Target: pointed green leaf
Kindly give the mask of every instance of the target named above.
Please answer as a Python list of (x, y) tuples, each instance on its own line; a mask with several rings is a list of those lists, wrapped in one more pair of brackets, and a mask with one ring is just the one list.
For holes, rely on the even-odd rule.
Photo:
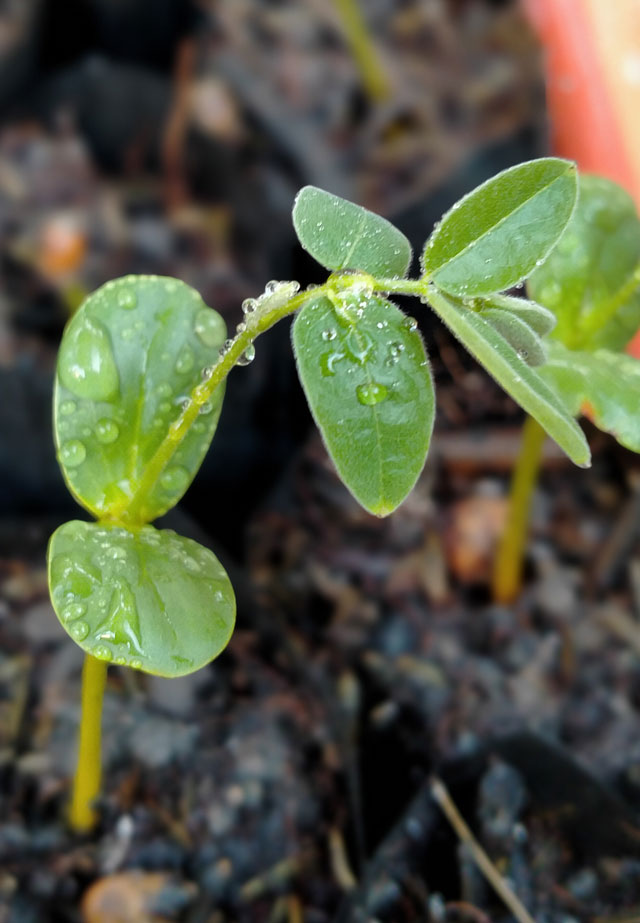
[(620, 186), (602, 177), (580, 175), (580, 195), (576, 209), (560, 241), (545, 263), (534, 271), (527, 282), (527, 288), (533, 298), (553, 310), (559, 319), (553, 337), (573, 349), (605, 347), (621, 351), (640, 326), (640, 275), (637, 271), (640, 261), (640, 223), (633, 200)]
[(480, 362), (512, 398), (540, 423), (547, 432), (577, 465), (588, 467), (590, 463), (589, 448), (581, 429), (574, 421), (562, 402), (543, 380), (538, 371), (531, 368), (520, 358), (515, 350), (487, 320), (464, 304), (433, 289), (429, 295), (429, 302), (436, 312), (470, 353)]
[(88, 653), (99, 659), (128, 666), (161, 676), (173, 677), (192, 673), (217, 656), (227, 644), (233, 630), (235, 615), (235, 599), (227, 574), (211, 551), (169, 530), (160, 531), (149, 525), (132, 531), (111, 524), (71, 521), (58, 528), (50, 540), (48, 552), (49, 585), (54, 608), (65, 630)]
[(513, 286), (528, 275), (534, 267), (546, 257), (561, 235), (573, 211), (577, 193), (576, 169), (574, 163), (554, 158), (546, 158), (518, 165), (497, 175), (460, 200), (445, 215), (427, 242), (422, 261), (424, 274), (441, 289), (458, 296), (491, 294)]
[(205, 305), (197, 292), (178, 280), (148, 276), (131, 276), (105, 284), (85, 301), (66, 327), (59, 353), (54, 400), (54, 425), (58, 457), (67, 484), (79, 502), (96, 516), (125, 520), (135, 497), (136, 511), (133, 521), (149, 521), (165, 512), (179, 501), (196, 473), (212, 439), (220, 413), (223, 390), (218, 391), (209, 408), (193, 426), (157, 483), (146, 488), (142, 481), (146, 467), (195, 386), (202, 381), (202, 369), (215, 361), (226, 334), (223, 318)]
[(372, 295), (365, 299), (359, 296), (356, 311), (339, 310), (325, 297), (305, 304), (296, 318), (293, 329), (293, 344), (300, 378), (313, 415), (340, 476), (348, 488), (365, 509), (378, 516), (388, 515), (407, 497), (424, 465), (434, 421), (434, 398), (429, 366), (423, 343), (414, 322), (386, 300)]
[(576, 416), (583, 413), (602, 430), (613, 435), (620, 444), (636, 452), (640, 452), (640, 418), (638, 397), (640, 393), (640, 361), (631, 356), (604, 349), (597, 350), (593, 352), (569, 350), (560, 343), (551, 342), (549, 362), (539, 371), (542, 377), (564, 402), (569, 412)]
[(297, 194), (293, 210), (293, 223), (300, 243), (320, 264), (331, 270), (359, 270), (376, 275), (402, 277), (406, 275), (411, 259), (411, 247), (406, 237), (387, 220), (353, 203), (313, 186), (305, 186)]

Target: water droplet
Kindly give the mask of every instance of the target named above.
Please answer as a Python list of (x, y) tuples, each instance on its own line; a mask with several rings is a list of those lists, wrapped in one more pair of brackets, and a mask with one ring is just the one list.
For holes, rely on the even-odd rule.
[(80, 618), (86, 614), (86, 610), (87, 608), (85, 604), (81, 602), (74, 602), (64, 608), (61, 613), (62, 620), (65, 622), (74, 620)]
[(321, 372), (324, 377), (331, 377), (336, 374), (335, 365), (337, 362), (345, 358), (344, 353), (338, 352), (330, 352), (323, 354), (320, 358), (320, 368)]
[(240, 334), (245, 332), (247, 328), (246, 323), (242, 322), (236, 326), (236, 334)]
[(253, 344), (249, 344), (237, 361), (237, 365), (242, 366), (247, 366), (254, 360), (256, 352)]
[(411, 316), (406, 316), (403, 321), (403, 325), (409, 332), (413, 332), (417, 330), (418, 326), (417, 320)]
[(370, 384), (359, 385), (356, 389), (356, 393), (358, 401), (365, 406), (372, 406), (384, 402), (388, 396), (388, 388), (382, 384), (374, 382)]
[(110, 662), (113, 658), (113, 654), (111, 650), (107, 645), (102, 644), (95, 646), (91, 652), (94, 657), (101, 660)]
[(118, 304), (120, 308), (127, 310), (135, 309), (137, 305), (137, 297), (135, 293), (131, 291), (122, 291), (118, 297)]
[(134, 659), (130, 661), (129, 666), (134, 669), (138, 669), (138, 670), (142, 668), (142, 661), (138, 659)]
[(348, 335), (345, 344), (349, 355), (352, 359), (360, 364), (364, 364), (369, 359), (373, 346), (373, 342), (369, 336), (363, 331), (356, 332), (355, 330), (351, 330)]
[(72, 401), (63, 401), (60, 405), (60, 414), (67, 416), (72, 414), (76, 411), (77, 407), (76, 403)]
[(69, 627), (69, 633), (75, 641), (79, 642), (85, 639), (89, 632), (89, 627), (87, 623), (83, 621), (77, 621)]
[(115, 658), (115, 664), (119, 666), (123, 666), (126, 665), (126, 658), (120, 655)]
[(86, 458), (86, 449), (83, 443), (78, 440), (71, 440), (60, 447), (60, 459), (64, 466), (68, 468), (76, 467), (82, 464)]
[(265, 286), (264, 291), (265, 295), (271, 295), (276, 293), (281, 283), (277, 280), (270, 280)]
[(59, 375), (63, 385), (79, 397), (91, 400), (110, 400), (117, 395), (119, 388), (119, 377), (108, 333), (99, 323), (93, 320), (85, 314), (76, 322), (72, 321), (62, 341), (59, 357)]
[(202, 376), (203, 380), (207, 380), (212, 377), (213, 371), (213, 366), (207, 366), (203, 368), (202, 372)]
[(181, 491), (185, 489), (189, 481), (189, 472), (184, 468), (178, 466), (167, 469), (162, 475), (160, 479), (160, 484), (165, 491), (172, 493)]
[(223, 339), (226, 333), (226, 326), (221, 316), (209, 308), (204, 308), (197, 313), (195, 320), (195, 333), (202, 343), (207, 347), (215, 348), (219, 346)]
[(117, 545), (110, 545), (106, 551), (107, 556), (113, 560), (122, 560), (126, 559), (126, 551), (121, 547)]
[(253, 298), (248, 298), (243, 301), (241, 306), (243, 314), (247, 315), (255, 312), (258, 306), (258, 301)]
[(524, 361), (527, 361), (529, 354), (528, 350), (522, 348), (517, 350), (517, 354), (520, 359)]
[(193, 368), (194, 362), (194, 354), (190, 347), (185, 346), (177, 359), (175, 366), (175, 371), (179, 374), (186, 374)]
[(213, 406), (210, 401), (206, 401), (205, 403), (200, 406), (199, 413), (205, 415), (211, 413)]
[(119, 435), (119, 428), (115, 422), (109, 419), (105, 418), (97, 422), (95, 431), (97, 440), (103, 444), (110, 444), (116, 441)]
[(337, 334), (335, 329), (331, 328), (332, 329), (325, 329), (322, 333), (322, 339), (326, 341), (331, 341), (336, 338)]

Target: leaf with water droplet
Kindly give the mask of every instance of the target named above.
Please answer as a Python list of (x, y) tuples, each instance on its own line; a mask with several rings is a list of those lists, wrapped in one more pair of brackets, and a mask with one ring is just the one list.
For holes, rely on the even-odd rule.
[(568, 412), (575, 416), (584, 414), (600, 429), (612, 435), (623, 446), (635, 452), (640, 452), (640, 415), (638, 411), (638, 396), (640, 392), (640, 361), (631, 356), (606, 349), (591, 351), (573, 351), (558, 342), (552, 341), (549, 345), (549, 361), (540, 370), (541, 376), (567, 407)]
[(481, 311), (481, 316), (490, 323), (515, 350), (518, 355), (531, 366), (537, 366), (543, 364), (546, 360), (546, 351), (541, 339), (537, 333), (518, 315), (509, 311), (498, 308), (489, 307)]
[(587, 468), (590, 464), (590, 451), (583, 433), (554, 391), (550, 389), (537, 370), (529, 367), (512, 346), (481, 313), (471, 310), (462, 301), (446, 295), (433, 287), (429, 294), (429, 302), (434, 310), (468, 351), (479, 361), (509, 395), (539, 423), (577, 465)]
[[(633, 285), (633, 275), (640, 263), (640, 223), (633, 200), (620, 186), (605, 178), (581, 175), (579, 181), (580, 195), (576, 209), (565, 232), (545, 263), (533, 272), (527, 282), (528, 291), (535, 300), (546, 306), (556, 314), (558, 322), (552, 336), (570, 348), (579, 349), (604, 347), (621, 351), (640, 326), (640, 275)], [(628, 294), (610, 311), (610, 306), (619, 292), (632, 281)]]
[(576, 166), (570, 162), (555, 158), (544, 158), (515, 166), (502, 172), (474, 190), (458, 202), (445, 215), (427, 242), (423, 253), (422, 264), (424, 274), (442, 290), (460, 297), (495, 293), (511, 287), (527, 276), (549, 253), (560, 237), (570, 218), (575, 205), (577, 193)]
[[(202, 369), (213, 364), (227, 333), (223, 319), (204, 304), (198, 293), (180, 281), (151, 276), (129, 276), (108, 283), (87, 299), (70, 322), (64, 334), (58, 360), (54, 404), (55, 428), (58, 457), (68, 485), (78, 500), (96, 516), (138, 523), (156, 518), (177, 503), (197, 471), (216, 429), (224, 388), (218, 388), (197, 431), (193, 426), (178, 447), (164, 474), (151, 486), (144, 481), (145, 469), (182, 410), (182, 405), (192, 390), (202, 383)], [(130, 326), (134, 317), (138, 326)]]
[[(429, 445), (434, 420), (434, 396), (428, 360), (419, 332), (407, 323), (402, 312), (385, 299), (369, 295), (362, 317), (346, 327), (339, 323), (334, 305), (327, 298), (318, 298), (306, 304), (299, 312), (293, 327), (293, 343), (299, 375), (311, 410), (342, 480), (364, 508), (378, 516), (388, 515), (407, 497), (423, 467)], [(337, 334), (328, 342), (324, 332), (332, 329)], [(387, 362), (392, 353), (395, 361)]]
[(160, 676), (179, 676), (195, 671), (218, 655), (225, 647), (232, 633), (235, 617), (235, 599), (228, 576), (212, 552), (195, 542), (170, 531), (147, 526), (131, 531), (112, 524), (71, 521), (58, 528), (50, 540), (48, 552), (49, 585), (54, 608), (65, 630), (86, 652), (106, 661), (122, 663)]
[(402, 277), (406, 275), (411, 259), (411, 246), (405, 236), (387, 220), (353, 203), (313, 186), (305, 186), (297, 194), (293, 210), (293, 223), (300, 243), (320, 264), (331, 270), (354, 269), (376, 275)]

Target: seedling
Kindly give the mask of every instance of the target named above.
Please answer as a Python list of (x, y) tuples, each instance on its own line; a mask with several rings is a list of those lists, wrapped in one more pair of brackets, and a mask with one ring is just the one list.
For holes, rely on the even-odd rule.
[(296, 313), (291, 340), (304, 393), (341, 479), (363, 507), (378, 517), (391, 513), (409, 494), (426, 460), (434, 419), (434, 394), (428, 358), (415, 321), (388, 301), (387, 294), (411, 295), (430, 305), (465, 346), (581, 467), (590, 464), (589, 448), (571, 413), (530, 363), (544, 358), (540, 337), (554, 322), (548, 309), (497, 293), (520, 283), (545, 258), (560, 237), (575, 207), (577, 184), (574, 164), (550, 157), (508, 169), (458, 202), (443, 218), (424, 247), (419, 278), (406, 278), (412, 254), (407, 239), (386, 220), (317, 188), (306, 187), (297, 195), (292, 218), (302, 246), (331, 272), (325, 284), (300, 292), (297, 282), (269, 282), (261, 296), (243, 302), (244, 319), (229, 340), (221, 317), (184, 283), (168, 278), (133, 276), (109, 282), (86, 300), (64, 332), (59, 355), (54, 398), (55, 435), (59, 462), (71, 493), (98, 521), (64, 523), (51, 538), (48, 555), (50, 589), (54, 608), (65, 630), (86, 651), (79, 758), (70, 818), (75, 829), (88, 830), (96, 820), (92, 802), (99, 789), (100, 712), (107, 663), (113, 663), (168, 677), (189, 674), (219, 655), (231, 636), (235, 614), (234, 594), (226, 573), (210, 550), (169, 530), (158, 530), (149, 523), (176, 504), (191, 483), (214, 435), (229, 371), (252, 360), (256, 338), (284, 317)]
[[(578, 207), (560, 241), (545, 263), (533, 272), (527, 282), (528, 293), (540, 304), (553, 311), (558, 321), (547, 342), (548, 360), (539, 373), (574, 417), (582, 413), (632, 451), (640, 452), (640, 417), (638, 413), (638, 395), (640, 391), (640, 362), (623, 351), (640, 326), (640, 222), (632, 199), (618, 185), (604, 178), (581, 175)], [(494, 573), (494, 598), (509, 603), (519, 592), (532, 491), (535, 486), (545, 435), (540, 425), (530, 418), (525, 425), (523, 442), (512, 485), (509, 518), (499, 546)]]

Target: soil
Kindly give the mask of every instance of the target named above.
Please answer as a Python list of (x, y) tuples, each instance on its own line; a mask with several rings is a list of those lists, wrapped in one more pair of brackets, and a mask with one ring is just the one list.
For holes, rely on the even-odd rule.
[[(509, 474), (518, 450), (521, 413), (431, 317), (418, 317), (433, 361), (439, 414), (428, 464), (411, 496), (393, 516), (380, 521), (363, 512), (339, 482), (308, 416), (296, 380), (285, 324), (259, 341), (256, 362), (232, 374), (219, 430), (207, 461), (181, 507), (165, 523), (215, 549), (230, 573), (238, 598), (238, 627), (227, 650), (208, 669), (171, 682), (111, 667), (104, 711), (104, 780), (98, 829), (84, 837), (69, 832), (64, 819), (74, 761), (82, 654), (61, 629), (48, 600), (44, 549), (56, 525), (81, 514), (68, 497), (53, 456), (49, 406), (56, 347), (66, 315), (81, 294), (125, 271), (172, 273), (189, 281), (234, 324), (242, 298), (260, 291), (268, 278), (297, 278), (304, 286), (319, 277), (292, 241), (289, 212), (295, 189), (305, 181), (327, 186), (396, 219), (419, 249), (434, 220), (458, 196), (500, 168), (545, 150), (539, 55), (515, 4), (465, 1), (365, 4), (395, 91), (392, 103), (374, 106), (366, 100), (331, 4), (245, 1), (211, 7), (212, 20), (200, 39), (199, 75), (215, 84), (216, 105), (190, 137), (186, 177), (190, 198), (178, 210), (166, 208), (165, 179), (151, 161), (105, 166), (95, 146), (96, 131), (122, 154), (122, 135), (87, 101), (94, 124), (45, 119), (38, 108), (0, 123), (0, 427), (0, 923), (262, 923), (433, 923), (513, 920), (433, 799), (433, 778), (439, 778), (494, 864), (538, 923), (630, 923), (640, 917), (640, 478), (637, 458), (590, 428), (594, 467), (578, 473), (550, 443), (535, 497), (523, 592), (512, 607), (492, 604), (489, 588), (491, 558), (504, 521)], [(23, 2), (0, 14), (13, 62), (25, 55), (39, 4)], [(145, 75), (134, 92), (152, 94), (160, 119), (170, 75)], [(32, 96), (69, 91), (32, 73)], [(90, 92), (85, 63), (65, 73)]]

